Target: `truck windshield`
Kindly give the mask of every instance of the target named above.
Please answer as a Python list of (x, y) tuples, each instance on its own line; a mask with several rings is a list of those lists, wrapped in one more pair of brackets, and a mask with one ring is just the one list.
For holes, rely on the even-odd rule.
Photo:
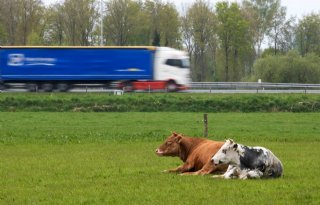
[(190, 63), (189, 59), (184, 59), (180, 60), (182, 61), (182, 68), (190, 68)]
[(190, 63), (188, 59), (168, 59), (167, 58), (166, 65), (168, 65), (181, 68), (190, 68)]

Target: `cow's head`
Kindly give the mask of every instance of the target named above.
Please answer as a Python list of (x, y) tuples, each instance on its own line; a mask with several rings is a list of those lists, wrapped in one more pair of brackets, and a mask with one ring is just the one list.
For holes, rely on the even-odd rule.
[(239, 162), (239, 157), (240, 157), (238, 149), (239, 147), (237, 143), (230, 139), (227, 139), (225, 143), (215, 155), (211, 159), (214, 164), (214, 165), (225, 164), (238, 164)]
[(182, 135), (174, 132), (169, 136), (162, 145), (161, 144), (157, 150), (155, 151), (158, 156), (179, 156), (180, 147), (180, 143), (182, 138)]

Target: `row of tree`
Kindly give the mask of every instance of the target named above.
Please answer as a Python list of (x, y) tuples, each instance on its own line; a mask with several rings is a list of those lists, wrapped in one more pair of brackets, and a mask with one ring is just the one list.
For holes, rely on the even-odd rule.
[[(0, 0), (0, 45), (80, 45), (84, 46), (91, 45), (145, 45), (166, 46), (188, 50), (192, 63), (192, 80), (197, 81), (233, 81), (250, 80), (258, 78), (264, 79), (260, 71), (264, 69), (264, 58), (276, 58), (275, 62), (283, 60), (282, 56), (293, 55), (287, 52), (294, 50), (301, 58), (308, 58), (312, 52), (315, 59), (320, 57), (320, 14), (310, 14), (298, 20), (292, 17), (287, 17), (286, 8), (281, 5), (281, 0), (244, 0), (240, 3), (230, 3), (226, 1), (219, 2), (214, 5), (204, 0), (197, 0), (190, 6), (179, 12), (173, 3), (165, 3), (160, 0), (104, 0), (101, 8), (101, 0), (65, 0), (61, 2), (45, 6), (41, 0)], [(320, 83), (320, 75), (317, 81), (311, 81)], [(283, 78), (277, 78), (280, 82)]]

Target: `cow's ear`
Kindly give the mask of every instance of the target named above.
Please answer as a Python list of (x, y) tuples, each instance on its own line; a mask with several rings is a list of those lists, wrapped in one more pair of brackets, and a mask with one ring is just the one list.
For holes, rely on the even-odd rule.
[(238, 144), (235, 143), (233, 146), (233, 148), (235, 151), (238, 147)]
[(173, 136), (177, 136), (178, 134), (174, 131), (172, 132)]
[(182, 138), (182, 136), (181, 135), (177, 135), (175, 139), (176, 142), (179, 143), (181, 142)]

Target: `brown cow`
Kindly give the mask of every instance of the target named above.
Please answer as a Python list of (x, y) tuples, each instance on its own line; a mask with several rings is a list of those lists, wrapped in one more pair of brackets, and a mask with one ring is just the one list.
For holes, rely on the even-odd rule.
[(165, 170), (167, 172), (176, 172), (185, 174), (202, 175), (208, 174), (216, 172), (225, 172), (227, 168), (226, 164), (221, 166), (222, 165), (215, 166), (211, 161), (211, 159), (224, 143), (201, 138), (187, 137), (177, 133), (173, 132), (160, 147), (156, 151), (157, 156), (170, 156), (174, 157), (177, 156), (185, 163), (175, 169)]

